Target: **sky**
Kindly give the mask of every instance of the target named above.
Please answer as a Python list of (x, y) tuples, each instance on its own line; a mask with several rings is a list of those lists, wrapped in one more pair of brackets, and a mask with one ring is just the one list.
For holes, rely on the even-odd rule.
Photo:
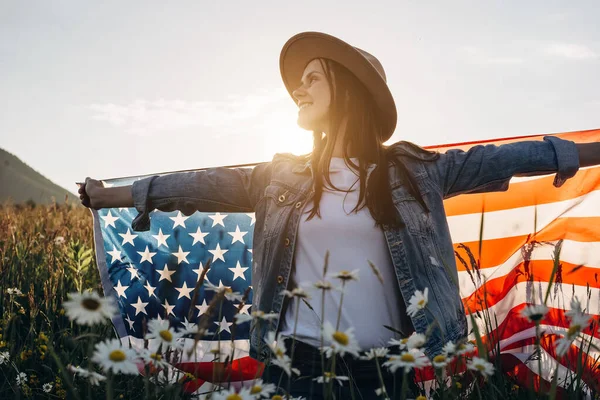
[(297, 127), (297, 109), (284, 87), (279, 70), (280, 49), (290, 37), (305, 30), (329, 33), (376, 56), (383, 64), (398, 111), (397, 129), (387, 145), (403, 139), (423, 146), (526, 135), (543, 134), (600, 128), (600, 30), (596, 28), (600, 10), (599, 1), (359, 1), (307, 0), (300, 2), (278, 1), (107, 1), (97, 2), (63, 1), (31, 2), (0, 0), (0, 146), (67, 190), (77, 193), (75, 182), (90, 178), (105, 179), (267, 161), (277, 152), (308, 153), (312, 147), (312, 134)]

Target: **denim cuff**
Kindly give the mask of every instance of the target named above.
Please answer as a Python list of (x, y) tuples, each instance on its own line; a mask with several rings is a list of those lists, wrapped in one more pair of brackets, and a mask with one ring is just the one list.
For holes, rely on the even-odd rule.
[(149, 195), (149, 193), (153, 180), (159, 176), (157, 175), (132, 182), (132, 195), (134, 206), (139, 213), (132, 222), (132, 229), (136, 231), (148, 231), (150, 227), (150, 219), (149, 214), (153, 209)]
[(579, 161), (579, 152), (574, 142), (566, 140), (553, 136), (544, 136), (543, 140), (551, 143), (555, 151), (557, 162), (558, 170), (553, 183), (554, 187), (559, 187), (563, 185), (566, 180), (574, 176), (579, 169), (580, 166)]

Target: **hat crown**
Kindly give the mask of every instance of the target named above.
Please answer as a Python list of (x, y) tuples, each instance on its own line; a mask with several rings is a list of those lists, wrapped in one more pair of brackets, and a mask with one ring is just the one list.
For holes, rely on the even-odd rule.
[(366, 51), (359, 48), (352, 46), (358, 51), (368, 60), (386, 83), (387, 83), (386, 75), (382, 65), (378, 59), (374, 56)]

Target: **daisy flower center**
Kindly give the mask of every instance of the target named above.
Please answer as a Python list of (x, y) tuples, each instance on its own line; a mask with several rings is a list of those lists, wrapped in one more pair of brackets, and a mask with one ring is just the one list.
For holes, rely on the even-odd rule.
[(113, 350), (109, 355), (109, 359), (114, 362), (122, 362), (126, 360), (126, 356), (124, 352), (120, 350)]
[(274, 395), (271, 400), (283, 400), (283, 397), (280, 395)]
[(419, 299), (418, 305), (421, 307), (423, 307), (426, 303), (425, 299), (421, 299), (420, 301)]
[(439, 363), (445, 362), (446, 361), (446, 357), (443, 355), (438, 355), (434, 357), (433, 361)]
[(479, 364), (475, 366), (479, 371), (481, 371), (485, 370), (485, 366), (483, 364)]
[(405, 362), (413, 362), (415, 361), (415, 357), (411, 354), (409, 353), (405, 353), (401, 355), (401, 360)]
[(149, 357), (157, 361), (161, 361), (162, 360), (162, 356), (161, 355), (156, 353), (152, 353)]
[(86, 310), (95, 311), (100, 308), (100, 302), (97, 301), (97, 300), (89, 298), (87, 298), (83, 300), (81, 304)]
[(232, 394), (228, 396), (227, 395), (226, 400), (243, 400), (242, 397), (237, 394)]
[(567, 334), (570, 337), (576, 334), (580, 329), (580, 325), (573, 325), (569, 327)]
[(283, 357), (284, 353), (283, 353), (282, 349), (280, 349), (278, 348), (275, 352), (276, 356), (279, 357)]
[(159, 332), (159, 335), (164, 341), (171, 342), (173, 338), (173, 336), (171, 332), (167, 330), (163, 330)]
[(344, 333), (342, 332), (336, 331), (332, 336), (335, 341), (345, 346), (348, 345), (349, 341), (349, 337)]
[(256, 385), (252, 387), (250, 393), (253, 394), (258, 394), (262, 392), (262, 387), (257, 385)]

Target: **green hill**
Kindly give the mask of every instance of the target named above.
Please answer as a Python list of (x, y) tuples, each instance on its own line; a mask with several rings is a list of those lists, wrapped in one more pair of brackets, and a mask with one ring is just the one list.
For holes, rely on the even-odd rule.
[(64, 204), (68, 196), (68, 202), (80, 206), (80, 200), (74, 194), (55, 184), (33, 169), (12, 154), (0, 148), (0, 205), (8, 201), (13, 204), (18, 204), (32, 201), (36, 204), (52, 204), (54, 198), (57, 204)]

